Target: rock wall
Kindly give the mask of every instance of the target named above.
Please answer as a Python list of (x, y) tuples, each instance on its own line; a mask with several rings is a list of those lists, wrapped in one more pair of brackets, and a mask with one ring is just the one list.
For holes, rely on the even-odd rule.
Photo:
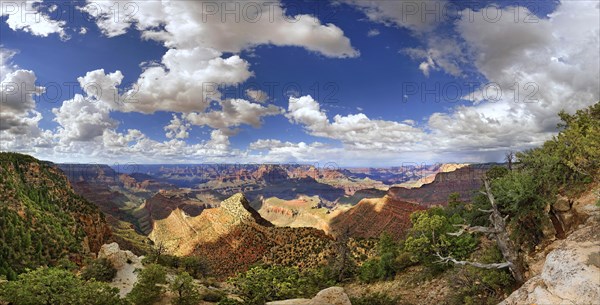
[(418, 210), (425, 209), (421, 206), (413, 203), (391, 199), (388, 195), (381, 198), (370, 198), (361, 200), (357, 205), (333, 218), (330, 223), (331, 232), (335, 235), (348, 233), (350, 236), (360, 238), (378, 238), (382, 232), (387, 232), (398, 238), (402, 238), (411, 225), (410, 218), (410, 214)]
[(482, 178), (485, 173), (491, 166), (486, 164), (480, 165), (473, 165), (456, 169), (455, 171), (447, 172), (441, 172), (435, 176), (435, 180), (431, 183), (423, 185), (417, 188), (391, 187), (386, 195), (395, 200), (416, 203), (428, 207), (435, 205), (445, 205), (450, 194), (456, 192), (460, 194), (461, 200), (466, 201), (470, 201), (473, 196), (482, 185)]

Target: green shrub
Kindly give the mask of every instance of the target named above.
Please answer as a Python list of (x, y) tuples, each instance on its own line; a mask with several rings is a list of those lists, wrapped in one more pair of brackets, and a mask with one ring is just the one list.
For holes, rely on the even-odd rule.
[[(498, 304), (502, 299), (504, 294), (510, 292), (514, 282), (511, 275), (507, 269), (484, 269), (468, 266), (459, 268), (452, 274), (452, 282), (460, 285), (451, 298), (451, 304)], [(503, 260), (502, 255), (498, 248), (494, 247), (482, 250), (480, 253), (475, 253), (472, 259), (485, 263), (491, 263), (498, 262)]]
[(411, 259), (411, 255), (404, 251), (400, 251), (394, 261), (394, 269), (395, 269), (397, 273), (411, 266), (415, 265), (415, 264)]
[(337, 285), (337, 274), (334, 273), (329, 266), (322, 266), (317, 268), (305, 270), (301, 272), (301, 276), (304, 282), (316, 292), (325, 288)]
[(210, 290), (205, 291), (202, 296), (202, 300), (209, 302), (219, 302), (225, 297), (225, 293), (221, 291), (216, 290), (212, 290), (208, 289)]
[(193, 277), (186, 272), (182, 272), (172, 279), (169, 285), (169, 289), (175, 294), (175, 299), (174, 297), (173, 303), (177, 305), (194, 305), (198, 304), (201, 299), (197, 286), (194, 282)]
[(70, 272), (66, 270), (58, 268), (46, 268), (44, 267), (19, 275), (17, 280), (4, 283), (0, 287), (0, 299), (14, 305), (62, 304), (81, 305), (115, 305), (124, 304), (124, 301), (119, 298), (118, 293), (118, 289), (110, 287), (105, 283), (98, 282), (93, 280), (87, 281), (83, 281)]
[(151, 304), (159, 300), (164, 291), (164, 287), (158, 284), (166, 284), (166, 271), (163, 266), (155, 264), (150, 264), (140, 271), (139, 272), (138, 279), (131, 292), (127, 295), (127, 299), (134, 304), (139, 305)]
[(243, 303), (237, 300), (230, 298), (224, 297), (226, 298), (221, 299), (217, 304), (218, 305), (243, 305)]
[(106, 282), (110, 282), (116, 275), (117, 271), (109, 260), (105, 258), (101, 258), (103, 259), (98, 259), (91, 261), (88, 265), (83, 268), (81, 275), (82, 279), (89, 280), (94, 279), (98, 281)]
[(198, 256), (189, 256), (180, 258), (179, 266), (195, 278), (201, 278), (207, 276), (209, 273), (209, 266), (207, 261), (205, 258)]
[(56, 267), (62, 269), (69, 271), (74, 271), (78, 269), (78, 268), (77, 264), (76, 264), (67, 258), (66, 257), (61, 259), (57, 262)]
[(208, 275), (209, 273), (209, 268), (207, 260), (205, 258), (198, 256), (194, 256), (178, 257), (173, 255), (165, 254), (160, 254), (152, 253), (143, 259), (143, 264), (148, 264), (155, 263), (166, 267), (175, 269), (179, 269), (186, 272), (195, 278), (199, 279)]
[(301, 273), (297, 268), (280, 266), (256, 266), (251, 268), (247, 271), (232, 278), (228, 281), (235, 286), (246, 304), (263, 304), (269, 301), (307, 297), (311, 297), (318, 291), (320, 287), (316, 286), (309, 277)]
[(371, 283), (376, 281), (380, 279), (380, 266), (379, 259), (374, 258), (366, 261), (363, 264), (359, 269), (359, 279), (363, 282), (367, 283)]
[(454, 224), (461, 224), (465, 221), (457, 214), (448, 217), (445, 210), (433, 208), (426, 211), (418, 211), (411, 214), (411, 221), (413, 226), (410, 230), (407, 238), (404, 243), (404, 251), (410, 254), (412, 262), (418, 262), (430, 268), (436, 269), (444, 267), (438, 263), (437, 253), (444, 256), (451, 256), (457, 259), (462, 259), (467, 257), (475, 248), (477, 244), (477, 240), (469, 234), (464, 234), (460, 236), (451, 236), (447, 234), (457, 230)]

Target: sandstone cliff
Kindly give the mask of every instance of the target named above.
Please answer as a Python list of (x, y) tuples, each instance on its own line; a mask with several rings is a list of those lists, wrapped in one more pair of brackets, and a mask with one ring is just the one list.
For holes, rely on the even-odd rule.
[(319, 196), (301, 196), (292, 200), (286, 200), (273, 197), (264, 199), (260, 197), (252, 203), (252, 207), (258, 211), (262, 217), (279, 227), (310, 227), (318, 229), (328, 233), (330, 232), (330, 220), (344, 210), (339, 208), (332, 211), (324, 205)]
[(356, 206), (346, 211), (341, 213), (332, 219), (330, 225), (333, 235), (348, 234), (353, 237), (366, 238), (378, 238), (382, 232), (387, 232), (400, 239), (411, 226), (410, 219), (410, 214), (415, 211), (424, 209), (425, 208), (417, 204), (396, 200), (388, 196), (381, 198), (369, 198), (361, 200)]
[(258, 262), (273, 263), (303, 267), (313, 267), (326, 262), (333, 254), (333, 240), (322, 231), (312, 228), (277, 228), (260, 216), (255, 210), (251, 208), (246, 198), (241, 194), (236, 194), (222, 202), (218, 208), (203, 209), (198, 216), (190, 216), (179, 208), (175, 209), (166, 217), (162, 219), (155, 219), (153, 223), (153, 229), (149, 236), (155, 243), (163, 245), (171, 254), (180, 255), (200, 255), (208, 259), (212, 273), (220, 277), (224, 277), (246, 269), (251, 265)]
[(460, 194), (461, 201), (470, 201), (474, 194), (482, 185), (482, 178), (485, 173), (491, 166), (484, 163), (480, 165), (472, 165), (458, 168), (452, 171), (438, 173), (432, 183), (425, 184), (417, 188), (391, 187), (386, 195), (395, 200), (416, 203), (426, 207), (437, 205), (443, 205), (447, 203), (448, 196), (452, 193), (456, 192)]

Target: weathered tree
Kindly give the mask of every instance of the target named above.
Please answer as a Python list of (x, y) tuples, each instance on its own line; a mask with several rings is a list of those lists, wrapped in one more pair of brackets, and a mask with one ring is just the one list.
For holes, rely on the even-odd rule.
[(512, 171), (512, 167), (514, 159), (515, 159), (515, 152), (511, 150), (505, 153), (505, 159), (507, 163), (508, 167), (509, 170)]
[(333, 258), (332, 267), (333, 271), (337, 276), (337, 281), (339, 282), (343, 281), (347, 273), (351, 258), (350, 256), (351, 254), (348, 244), (350, 237), (350, 229), (347, 225), (340, 234), (336, 238), (334, 246), (336, 250), (337, 255)]
[(484, 179), (485, 192), (481, 192), (487, 196), (492, 209), (486, 210), (480, 209), (480, 211), (491, 214), (489, 217), (491, 226), (487, 227), (478, 226), (456, 225), (461, 228), (458, 232), (446, 233), (454, 236), (459, 236), (465, 233), (484, 233), (493, 235), (497, 245), (502, 254), (505, 262), (487, 264), (465, 261), (460, 261), (450, 257), (444, 257), (437, 252), (437, 255), (441, 262), (447, 263), (450, 262), (460, 265), (468, 265), (479, 268), (490, 269), (497, 269), (508, 268), (516, 282), (521, 285), (524, 281), (524, 270), (519, 253), (518, 248), (510, 238), (506, 223), (508, 216), (502, 216), (497, 205), (488, 181)]
[(158, 263), (160, 259), (161, 256), (166, 253), (166, 247), (162, 241), (159, 241), (152, 249), (152, 253), (151, 253), (154, 259), (153, 263)]

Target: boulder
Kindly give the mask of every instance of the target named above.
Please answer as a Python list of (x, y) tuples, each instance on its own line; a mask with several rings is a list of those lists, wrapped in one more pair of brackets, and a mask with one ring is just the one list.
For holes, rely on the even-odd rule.
[(322, 290), (318, 293), (311, 301), (310, 305), (319, 305), (323, 304), (332, 305), (351, 305), (350, 299), (344, 291), (344, 289), (340, 287), (333, 287)]
[(125, 251), (120, 249), (119, 245), (115, 242), (111, 243), (102, 245), (98, 254), (98, 258), (105, 258), (109, 260), (117, 270), (121, 269), (128, 262), (136, 262), (140, 261), (140, 258), (130, 251)]
[(577, 222), (577, 218), (575, 214), (571, 211), (567, 212), (557, 213), (558, 218), (563, 226), (563, 230), (566, 232), (570, 231), (574, 226)]
[(294, 299), (279, 301), (269, 302), (265, 305), (352, 305), (349, 298), (342, 287), (331, 287), (321, 291), (312, 299)]

